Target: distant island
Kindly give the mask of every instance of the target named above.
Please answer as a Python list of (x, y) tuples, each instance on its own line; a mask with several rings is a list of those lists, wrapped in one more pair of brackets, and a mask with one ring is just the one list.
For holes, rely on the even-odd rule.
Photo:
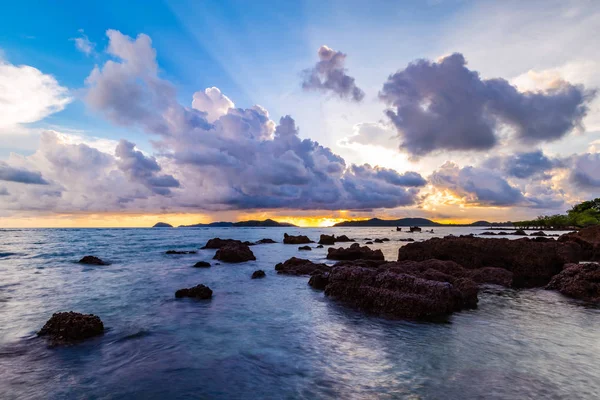
[(368, 220), (357, 220), (345, 221), (335, 224), (334, 227), (383, 227), (422, 226), (426, 227), (431, 226), (480, 226), (484, 227), (491, 226), (512, 226), (513, 222), (500, 222), (502, 223), (483, 221), (478, 221), (468, 224), (446, 224), (440, 223), (424, 218), (405, 218), (393, 220), (385, 220), (377, 218), (373, 218)]
[(191, 225), (180, 225), (179, 227), (183, 228), (202, 227), (296, 227), (296, 225), (289, 223), (282, 223), (269, 219), (263, 220), (265, 221), (254, 220), (235, 222), (216, 222), (205, 224), (200, 223)]
[(174, 227), (170, 224), (162, 222), (158, 222), (152, 227), (155, 228), (171, 228)]

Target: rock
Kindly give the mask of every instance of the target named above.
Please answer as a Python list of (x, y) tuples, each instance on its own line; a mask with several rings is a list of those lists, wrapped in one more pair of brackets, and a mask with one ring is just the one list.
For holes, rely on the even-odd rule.
[(335, 237), (335, 242), (353, 242), (356, 240), (347, 237), (346, 235), (343, 235)]
[(511, 234), (515, 235), (522, 236), (527, 236), (527, 233), (523, 230), (521, 229), (519, 229), (517, 230)]
[(52, 316), (38, 333), (39, 336), (48, 336), (54, 344), (68, 344), (76, 342), (99, 335), (103, 334), (104, 330), (104, 324), (98, 316), (91, 314), (83, 314), (70, 311), (72, 312), (61, 312), (53, 314)]
[(364, 238), (363, 240), (367, 241), (371, 241), (373, 239), (369, 238)]
[(105, 262), (99, 258), (94, 256), (88, 255), (77, 261), (79, 262), (79, 263), (91, 265), (107, 265), (109, 264)]
[(595, 225), (579, 230), (579, 231), (561, 235), (558, 239), (559, 242), (571, 242), (579, 244), (583, 250), (583, 260), (590, 261), (600, 261), (600, 225)]
[(375, 243), (379, 243), (379, 244), (383, 243), (383, 240), (377, 238), (377, 239), (374, 240)]
[(286, 233), (284, 233), (284, 238), (283, 243), (286, 244), (302, 244), (313, 243), (312, 239), (311, 241), (307, 236), (301, 235), (295, 236), (289, 235)]
[(264, 271), (262, 270), (257, 270), (255, 271), (254, 271), (251, 277), (251, 279), (255, 279), (264, 278), (266, 275)]
[(329, 235), (321, 234), (320, 237), (318, 244), (323, 245), (331, 245), (335, 244), (335, 235)]
[(230, 239), (211, 238), (213, 239), (208, 240), (208, 241), (205, 246), (204, 246), (200, 249), (219, 249), (224, 246), (226, 245), (233, 244), (243, 244), (240, 240)]
[(358, 243), (354, 243), (348, 248), (337, 248), (339, 249), (331, 248), (328, 249), (327, 259), (340, 260), (355, 260), (359, 259), (376, 260), (384, 260), (384, 256), (381, 250), (372, 250), (366, 246), (361, 247)]
[(542, 242), (525, 238), (516, 240), (502, 239), (490, 239), (465, 236), (459, 237), (434, 238), (421, 242), (410, 243), (399, 249), (398, 261), (407, 260), (422, 261), (430, 259), (447, 260), (454, 261), (468, 269), (478, 269), (486, 267), (503, 268), (513, 273), (512, 287), (534, 287), (546, 285), (554, 275), (560, 272), (564, 263), (577, 262), (581, 259), (582, 251), (580, 245), (573, 243), (560, 243), (551, 239), (541, 238)]
[(542, 237), (547, 236), (543, 231), (539, 231), (537, 232), (532, 233), (528, 236), (533, 236)]
[(496, 235), (496, 233), (495, 232), (485, 231), (487, 232), (483, 232), (478, 235)]
[(507, 287), (511, 287), (513, 279), (513, 273), (507, 270), (502, 268), (489, 267), (479, 268), (480, 269), (469, 270), (468, 277), (478, 284), (493, 284)]
[(316, 248), (324, 248), (324, 246), (323, 245), (320, 245), (316, 246)]
[(277, 243), (277, 242), (269, 238), (263, 238), (256, 242), (256, 244), (268, 244)]
[(178, 255), (191, 254), (195, 254), (198, 252), (194, 251), (183, 251), (173, 250), (169, 250), (164, 254), (171, 255)]
[(278, 263), (275, 267), (275, 269), (279, 274), (298, 275), (311, 275), (317, 273), (327, 272), (332, 268), (325, 264), (317, 264), (305, 259), (301, 259), (293, 257), (282, 263)]
[(211, 299), (213, 292), (208, 286), (201, 284), (194, 287), (181, 289), (176, 291), (175, 296), (177, 298), (182, 298), (187, 297), (201, 299)]
[(193, 267), (196, 268), (204, 268), (211, 267), (211, 264), (208, 262), (204, 261), (200, 261), (196, 263), (195, 263)]
[(308, 284), (315, 289), (322, 290), (324, 290), (329, 282), (329, 275), (328, 271), (323, 273), (319, 273), (311, 276), (309, 280)]
[(253, 260), (257, 260), (253, 253), (248, 246), (248, 245), (240, 243), (230, 243), (218, 249), (213, 259), (233, 263), (239, 263)]
[(404, 242), (412, 242), (416, 241), (412, 238), (402, 238), (397, 241)]
[[(339, 266), (333, 268), (329, 274), (325, 291), (326, 295), (356, 307), (365, 311), (398, 318), (431, 318), (444, 315), (467, 308), (475, 308), (477, 304), (477, 287), (475, 283), (467, 279), (454, 279), (454, 284), (449, 282), (424, 278), (403, 272), (401, 268), (369, 268), (349, 266)], [(440, 273), (440, 277), (445, 276)]]
[(563, 271), (553, 277), (545, 289), (556, 290), (567, 296), (591, 302), (600, 302), (600, 263), (583, 263), (581, 264), (569, 264), (565, 265)]
[(373, 244), (373, 242), (372, 241), (368, 241), (364, 244)]
[(388, 238), (382, 238), (381, 241), (383, 242), (390, 241), (390, 239)]
[(172, 228), (173, 226), (167, 223), (159, 222), (152, 227), (155, 228)]
[(301, 246), (297, 249), (299, 250), (304, 251), (310, 251), (313, 249), (309, 246)]

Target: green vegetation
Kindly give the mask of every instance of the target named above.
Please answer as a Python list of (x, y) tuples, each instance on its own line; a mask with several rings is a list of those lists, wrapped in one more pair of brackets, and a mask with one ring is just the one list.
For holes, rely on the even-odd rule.
[(550, 216), (540, 216), (534, 220), (514, 222), (514, 226), (525, 227), (555, 228), (579, 227), (583, 227), (600, 224), (600, 197), (593, 200), (583, 202), (574, 206), (564, 215), (559, 214)]

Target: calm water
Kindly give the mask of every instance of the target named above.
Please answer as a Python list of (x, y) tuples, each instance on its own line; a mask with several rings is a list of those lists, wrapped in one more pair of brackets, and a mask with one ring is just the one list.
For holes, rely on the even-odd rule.
[[(123, 399), (194, 398), (217, 399), (396, 399), (462, 399), (485, 398), (510, 399), (595, 399), (600, 397), (600, 312), (550, 291), (487, 289), (480, 294), (480, 308), (451, 316), (446, 323), (420, 323), (388, 320), (367, 316), (333, 302), (308, 286), (306, 277), (277, 276), (273, 265), (295, 255), (324, 262), (326, 248), (300, 253), (295, 245), (271, 244), (252, 247), (258, 261), (235, 265), (216, 265), (204, 270), (190, 267), (198, 260), (211, 260), (215, 250), (200, 250), (197, 255), (166, 256), (167, 249), (197, 249), (213, 236), (253, 241), (262, 238), (281, 240), (284, 232), (305, 234), (317, 241), (320, 233), (346, 234), (356, 238), (390, 237), (393, 241), (372, 247), (382, 248), (387, 259), (395, 260), (400, 238), (411, 234), (393, 232), (388, 228), (290, 229), (268, 228), (190, 229), (90, 229), (0, 230), (0, 399), (74, 398)], [(34, 334), (54, 312), (69, 310), (100, 315), (108, 330), (105, 335), (73, 347), (50, 348)], [(174, 300), (175, 289), (206, 283), (215, 291), (212, 301)], [(83, 266), (74, 262), (90, 253), (112, 262), (110, 266)], [(437, 235), (468, 233), (469, 228), (436, 228)], [(249, 279), (255, 269), (264, 269), (268, 276), (260, 281)], [(423, 239), (434, 235), (423, 232), (412, 237)]]

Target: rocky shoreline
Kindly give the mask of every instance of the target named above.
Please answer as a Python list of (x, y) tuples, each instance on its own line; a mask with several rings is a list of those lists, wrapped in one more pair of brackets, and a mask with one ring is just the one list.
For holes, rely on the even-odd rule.
[[(600, 303), (600, 226), (594, 226), (560, 236), (557, 240), (539, 235), (511, 240), (504, 238), (483, 238), (472, 235), (437, 238), (411, 242), (399, 248), (397, 261), (385, 261), (382, 251), (355, 243), (348, 247), (328, 247), (327, 259), (339, 261), (332, 265), (293, 257), (274, 266), (278, 274), (309, 277), (308, 284), (316, 290), (323, 290), (326, 296), (363, 311), (393, 318), (430, 319), (477, 307), (479, 286), (491, 284), (515, 288), (542, 288), (558, 291), (567, 296), (589, 302)], [(70, 344), (102, 334), (105, 327), (98, 316), (68, 312), (54, 314), (37, 335), (50, 338), (52, 345)], [(270, 239), (263, 239), (255, 243), (229, 239), (213, 238), (201, 249), (216, 249), (214, 258), (231, 264), (257, 260), (249, 246), (276, 242)], [(209, 300), (214, 292), (207, 286), (200, 284), (191, 288), (178, 290), (175, 296)], [(346, 236), (322, 235), (319, 244), (331, 246), (338, 242), (356, 242)], [(292, 236), (285, 234), (283, 242), (287, 244), (315, 243), (306, 236)], [(85, 256), (79, 263), (98, 265), (109, 265), (95, 256)], [(257, 270), (252, 275), (252, 279), (265, 278), (265, 271)], [(193, 266), (200, 269), (210, 267), (210, 262), (200, 261)], [(195, 254), (195, 251), (170, 251), (166, 254)]]

